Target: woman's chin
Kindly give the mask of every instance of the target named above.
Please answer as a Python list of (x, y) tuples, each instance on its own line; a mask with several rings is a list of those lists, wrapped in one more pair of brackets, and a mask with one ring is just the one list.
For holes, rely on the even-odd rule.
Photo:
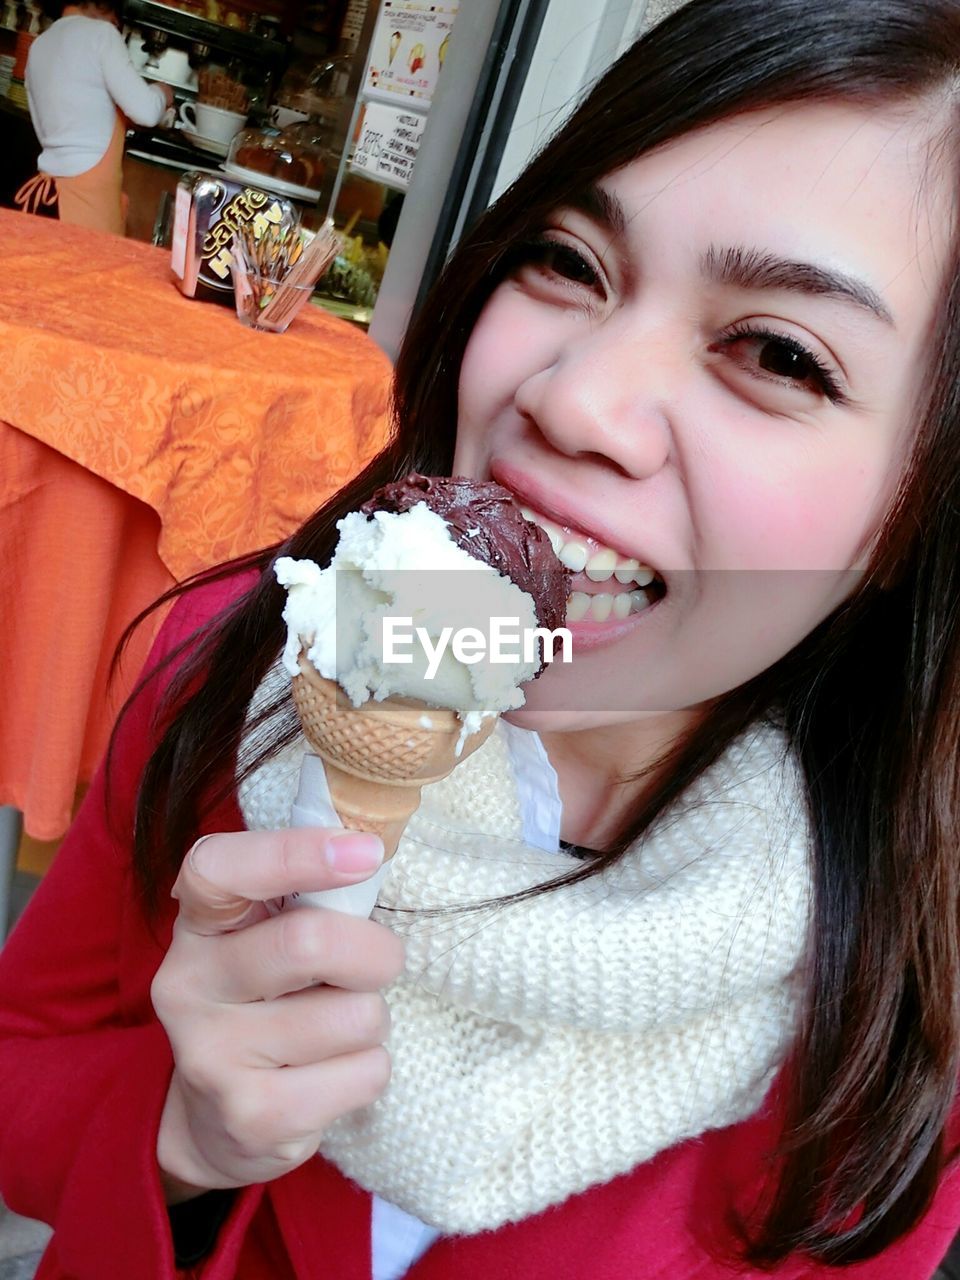
[(524, 707), (505, 713), (503, 719), (516, 727), (537, 732), (573, 732), (625, 724), (646, 719), (642, 713), (630, 710), (620, 711), (589, 709), (577, 709), (534, 703), (528, 702)]
[(625, 691), (623, 679), (612, 678), (610, 660), (595, 654), (569, 664), (556, 661), (546, 666), (538, 678), (523, 684), (525, 705), (504, 718), (525, 728), (575, 729), (620, 724), (645, 717), (647, 711), (637, 704), (643, 694), (635, 686)]
[(502, 718), (512, 725), (525, 730), (537, 732), (572, 732), (582, 729), (597, 727), (605, 721), (594, 719), (587, 713), (525, 707), (505, 713)]

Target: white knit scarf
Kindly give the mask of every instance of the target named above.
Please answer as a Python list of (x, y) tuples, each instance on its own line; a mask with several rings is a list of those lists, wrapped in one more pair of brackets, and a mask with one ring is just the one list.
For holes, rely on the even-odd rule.
[[(498, 733), (425, 796), (387, 870), (374, 916), (407, 939), (406, 974), (390, 988), (392, 1080), (381, 1100), (338, 1121), (326, 1134), (321, 1151), (358, 1183), (445, 1233), (474, 1233), (527, 1217), (597, 1183), (605, 1182), (686, 1138), (739, 1121), (757, 1109), (792, 1037), (809, 906), (809, 836), (800, 770), (776, 730), (757, 726), (739, 738), (614, 870), (580, 884), (500, 908), (424, 915), (423, 909), (482, 902), (543, 882), (581, 863), (523, 844), (518, 795), (503, 734)], [(305, 745), (301, 739), (253, 774), (239, 789), (247, 826), (265, 830), (287, 825)]]

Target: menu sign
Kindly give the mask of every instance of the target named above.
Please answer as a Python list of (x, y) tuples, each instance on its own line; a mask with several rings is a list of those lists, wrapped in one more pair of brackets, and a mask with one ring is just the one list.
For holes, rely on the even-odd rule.
[(373, 37), (363, 92), (366, 97), (394, 100), (399, 97), (425, 110), (429, 104), (449, 46), (450, 35), (459, 3), (429, 4), (421, 0), (383, 0)]
[(356, 142), (351, 161), (351, 168), (397, 189), (406, 190), (409, 185), (427, 117), (425, 113), (384, 103), (370, 101), (365, 103), (358, 127)]

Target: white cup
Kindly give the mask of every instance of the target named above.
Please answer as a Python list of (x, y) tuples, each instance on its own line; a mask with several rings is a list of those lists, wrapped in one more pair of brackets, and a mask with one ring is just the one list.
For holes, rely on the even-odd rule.
[(194, 133), (205, 139), (228, 144), (246, 122), (246, 114), (237, 112), (233, 112), (199, 103), (188, 101), (181, 104), (178, 115), (185, 133)]

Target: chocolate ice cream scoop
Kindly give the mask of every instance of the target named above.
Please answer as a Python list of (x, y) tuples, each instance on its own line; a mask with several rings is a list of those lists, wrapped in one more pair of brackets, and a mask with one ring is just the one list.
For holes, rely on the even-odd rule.
[(430, 477), (414, 473), (379, 490), (360, 509), (369, 518), (376, 510), (402, 514), (422, 502), (445, 521), (455, 542), (472, 557), (486, 563), (511, 580), (534, 600), (539, 625), (554, 630), (564, 623), (571, 574), (556, 557), (546, 532), (523, 516), (510, 492), (495, 482), (474, 480), (464, 477)]

